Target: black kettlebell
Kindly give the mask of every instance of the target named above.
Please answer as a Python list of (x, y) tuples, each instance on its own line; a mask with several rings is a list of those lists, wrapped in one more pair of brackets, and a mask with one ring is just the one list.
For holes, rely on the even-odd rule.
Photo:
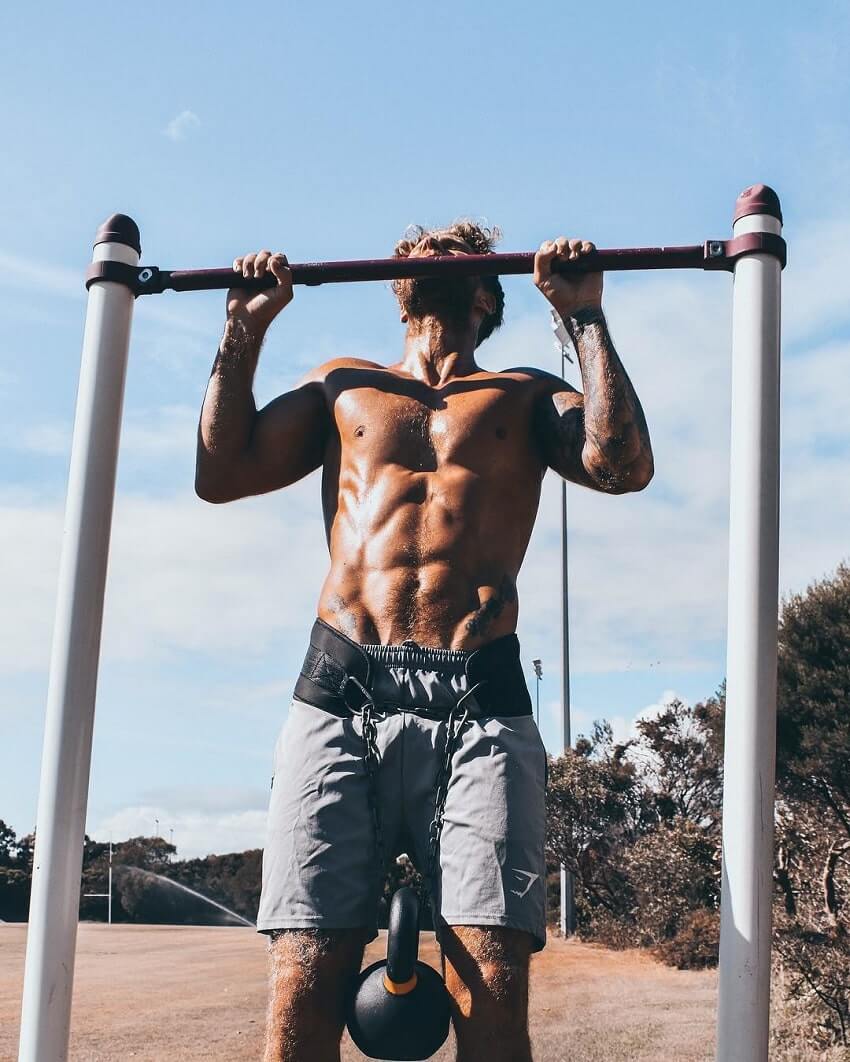
[(349, 1007), (347, 1025), (353, 1041), (367, 1057), (398, 1062), (411, 1062), (427, 1059), (437, 1051), (447, 1038), (450, 1020), (450, 998), (443, 979), (434, 969), (418, 960), (419, 932), (419, 900), (412, 888), (405, 886), (394, 893), (389, 913), (387, 959), (374, 963), (360, 973)]

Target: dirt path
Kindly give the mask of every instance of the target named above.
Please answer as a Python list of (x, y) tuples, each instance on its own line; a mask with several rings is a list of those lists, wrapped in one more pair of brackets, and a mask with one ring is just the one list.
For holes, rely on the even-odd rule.
[[(255, 932), (238, 928), (107, 926), (87, 924), (80, 927), (70, 1062), (163, 1062), (233, 1062), (259, 1059), (265, 995), (265, 947)], [(648, 1062), (693, 1062), (712, 1059), (716, 973), (676, 972), (634, 951), (617, 952), (551, 937), (547, 946), (532, 962), (531, 1023), (535, 1062)], [(11, 1062), (16, 1058), (25, 926), (4, 925), (0, 927), (0, 1061)], [(440, 968), (432, 934), (423, 934), (422, 959)], [(346, 1035), (343, 1047), (343, 1062), (363, 1059)], [(384, 954), (384, 934), (367, 949), (367, 962)], [(453, 1062), (452, 1037), (434, 1060)]]

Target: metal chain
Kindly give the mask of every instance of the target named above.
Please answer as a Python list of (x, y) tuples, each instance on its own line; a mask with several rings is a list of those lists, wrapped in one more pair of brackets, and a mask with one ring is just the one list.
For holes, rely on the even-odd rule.
[[(455, 711), (453, 707), (447, 721), (445, 743), (435, 783), (436, 792), (434, 816), (428, 827), (428, 858), (420, 892), (420, 902), (423, 906), (432, 894), (430, 884), (435, 878), (440, 842), (445, 814), (445, 803), (448, 792), (448, 782), (452, 775), (452, 758), (466, 715), (465, 711), (456, 730)], [(375, 832), (375, 855), (382, 892), (386, 867), (387, 850), (384, 841), (384, 829), (381, 825), (377, 791), (377, 775), (380, 759), (375, 721), (372, 717), (373, 703), (363, 704), (361, 715), (363, 740), (363, 762), (366, 767), (369, 784), (369, 807)]]
[(452, 760), (456, 745), (468, 712), (463, 713), (457, 729), (455, 729), (455, 708), (451, 709), (447, 722), (444, 752), (438, 768), (435, 783), (435, 812), (429, 827), (429, 850), (425, 873), (422, 877), (422, 894), (420, 898), (423, 903), (432, 895), (432, 884), (435, 880), (436, 867), (445, 812), (445, 807), (452, 768)]
[[(436, 868), (454, 752), (469, 712), (465, 708), (459, 720), (455, 716), (460, 700), (449, 712), (446, 728), (446, 739), (435, 781), (435, 807), (434, 816), (429, 826), (429, 849), (425, 873), (422, 877), (420, 901), (423, 905), (432, 894), (431, 884), (435, 879)], [(372, 713), (376, 706), (369, 697), (361, 708), (362, 733), (364, 748), (363, 758), (368, 780), (368, 800), (374, 828), (376, 862), (383, 892), (383, 881), (386, 870), (386, 853), (377, 792), (377, 775), (381, 760), (377, 737), (377, 729)], [(353, 680), (367, 697), (368, 693), (360, 683)]]
[(383, 881), (386, 870), (386, 855), (377, 792), (377, 775), (380, 763), (380, 756), (377, 737), (377, 728), (371, 713), (375, 706), (370, 700), (363, 705), (361, 713), (364, 753), (363, 757), (368, 779), (368, 800), (373, 822), (375, 838), (375, 856), (383, 893)]

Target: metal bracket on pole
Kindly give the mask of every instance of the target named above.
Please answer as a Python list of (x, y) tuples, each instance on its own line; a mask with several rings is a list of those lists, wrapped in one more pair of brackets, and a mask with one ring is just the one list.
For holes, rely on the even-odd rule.
[(88, 291), (94, 283), (104, 281), (122, 284), (130, 289), (134, 296), (163, 293), (169, 286), (168, 281), (169, 275), (168, 271), (161, 271), (158, 267), (134, 266), (114, 261), (92, 262), (86, 272), (85, 285)]
[(728, 240), (708, 240), (705, 245), (705, 262), (703, 268), (707, 270), (721, 270), (733, 272), (737, 261), (745, 256), (760, 253), (774, 255), (779, 261), (783, 270), (787, 263), (787, 245), (781, 235), (764, 232), (754, 232), (735, 237)]

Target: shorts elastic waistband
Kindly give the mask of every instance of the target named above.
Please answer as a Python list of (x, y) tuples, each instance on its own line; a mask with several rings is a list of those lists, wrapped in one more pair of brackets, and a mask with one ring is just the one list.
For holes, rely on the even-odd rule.
[(400, 644), (361, 644), (361, 648), (373, 659), (388, 667), (406, 667), (414, 669), (464, 673), (467, 661), (471, 655), (471, 651), (445, 649), (436, 647), (423, 646), (411, 641)]

